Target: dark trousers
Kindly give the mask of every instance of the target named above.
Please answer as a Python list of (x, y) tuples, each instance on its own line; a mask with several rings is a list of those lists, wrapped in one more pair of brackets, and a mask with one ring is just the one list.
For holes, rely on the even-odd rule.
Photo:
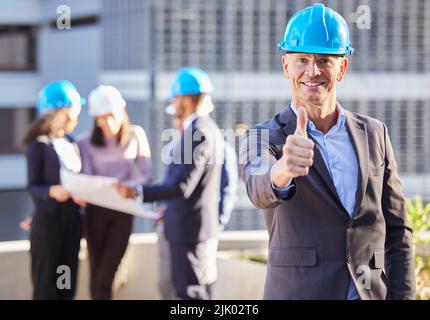
[(176, 295), (179, 299), (186, 300), (210, 300), (212, 297), (212, 288), (215, 280), (212, 277), (208, 278), (208, 274), (216, 267), (216, 262), (212, 262), (211, 258), (216, 252), (216, 247), (207, 244), (210, 242), (184, 243), (169, 242), (170, 246), (171, 264), (171, 274)]
[(133, 216), (131, 215), (92, 205), (88, 205), (86, 209), (85, 220), (85, 235), (88, 249), (90, 265), (90, 288), (91, 298), (95, 300), (107, 300), (112, 298), (112, 286), (116, 271), (127, 248), (130, 235), (132, 231), (133, 223)]
[(38, 300), (72, 300), (76, 291), (78, 268), (78, 256), (82, 231), (82, 219), (77, 206), (71, 200), (58, 205), (58, 209), (54, 212), (46, 212), (36, 211), (33, 217), (32, 228), (30, 234), (30, 242), (31, 266), (33, 289), (33, 299)]

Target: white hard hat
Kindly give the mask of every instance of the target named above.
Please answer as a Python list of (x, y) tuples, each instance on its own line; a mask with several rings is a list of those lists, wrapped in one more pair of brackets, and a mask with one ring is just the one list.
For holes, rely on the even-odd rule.
[(96, 88), (90, 92), (88, 99), (89, 113), (92, 116), (102, 116), (111, 113), (115, 115), (119, 115), (126, 105), (126, 103), (121, 94), (115, 87), (108, 85), (101, 85)]
[[(214, 106), (211, 98), (209, 95), (205, 95), (198, 110), (198, 114), (201, 116), (206, 116), (214, 110)], [(165, 110), (166, 114), (173, 116), (176, 114), (176, 110), (173, 104), (171, 104), (167, 106), (166, 105)]]

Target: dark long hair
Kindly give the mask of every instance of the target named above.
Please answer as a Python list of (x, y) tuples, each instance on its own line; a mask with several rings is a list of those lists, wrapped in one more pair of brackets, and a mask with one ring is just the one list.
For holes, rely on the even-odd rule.
[[(131, 133), (130, 126), (129, 118), (127, 113), (124, 109), (124, 114), (120, 129), (116, 137), (117, 141), (117, 145), (124, 146), (129, 142)], [(97, 125), (97, 121), (95, 119), (93, 128), (90, 139), (91, 143), (96, 146), (101, 147), (105, 146), (106, 144), (102, 129)]]
[(59, 109), (54, 111), (47, 113), (36, 119), (30, 124), (22, 139), (22, 144), (24, 147), (34, 140), (39, 136), (45, 135), (50, 136), (56, 136), (59, 130), (64, 129), (67, 122), (68, 121), (63, 109)]

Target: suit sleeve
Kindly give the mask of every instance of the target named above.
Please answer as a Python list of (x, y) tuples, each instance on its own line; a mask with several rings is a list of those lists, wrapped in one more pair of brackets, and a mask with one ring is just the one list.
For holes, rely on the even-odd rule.
[(235, 151), (229, 144), (228, 142), (225, 142), (225, 146), (224, 148), (225, 152), (225, 156), (224, 163), (222, 167), (221, 178), (221, 185), (220, 192), (221, 196), (219, 206), (219, 221), (221, 225), (226, 226), (229, 221), (237, 199), (236, 193), (237, 191), (238, 178), (237, 165), (237, 159)]
[(198, 184), (206, 168), (207, 163), (210, 156), (213, 152), (213, 142), (209, 135), (205, 135), (202, 133), (200, 138), (194, 139), (197, 141), (191, 141), (191, 150), (188, 149), (183, 135), (180, 142), (180, 147), (175, 149), (174, 159), (174, 163), (170, 165), (166, 177), (162, 183), (143, 187), (143, 192), (144, 202), (150, 202), (177, 198), (182, 197), (186, 198), (190, 197)]
[(385, 152), (385, 168), (382, 198), (382, 208), (386, 223), (386, 242), (385, 240), (387, 273), (390, 285), (392, 299), (415, 299), (415, 293), (416, 287), (414, 267), (414, 259), (412, 237), (412, 231), (408, 223), (406, 208), (400, 180), (397, 172), (397, 168), (391, 143), (385, 125), (384, 126)]
[(294, 188), (290, 191), (285, 199), (279, 197), (273, 189), (270, 174), (271, 168), (277, 160), (276, 156), (277, 152), (276, 146), (270, 145), (269, 133), (269, 129), (261, 128), (255, 128), (248, 130), (241, 142), (240, 155), (241, 162), (244, 163), (242, 171), (242, 178), (245, 184), (248, 196), (255, 207), (262, 209), (277, 207), (280, 203), (289, 199), (294, 195)]
[(43, 181), (43, 166), (44, 156), (43, 143), (35, 141), (29, 143), (27, 147), (26, 153), (27, 167), (27, 188), (31, 195), (34, 199), (43, 200), (50, 200), (54, 201), (49, 196), (49, 189), (51, 185), (45, 184)]

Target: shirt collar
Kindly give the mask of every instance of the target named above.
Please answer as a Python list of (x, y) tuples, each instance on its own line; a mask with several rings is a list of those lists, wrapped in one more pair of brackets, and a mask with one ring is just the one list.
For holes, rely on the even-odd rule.
[(184, 121), (183, 124), (183, 130), (186, 130), (191, 124), (194, 120), (198, 118), (198, 114), (195, 112), (192, 113), (188, 116), (187, 117)]
[[(341, 106), (337, 101), (336, 103), (336, 109), (338, 113), (338, 118), (335, 126), (330, 129), (330, 130), (335, 129), (333, 130), (337, 130), (344, 127), (345, 125), (346, 117), (342, 107)], [(307, 126), (309, 130), (314, 131), (319, 131), (311, 120), (308, 120)], [(298, 112), (296, 107), (294, 106), (292, 102), (291, 101), (290, 106), (290, 107), (297, 117)]]

